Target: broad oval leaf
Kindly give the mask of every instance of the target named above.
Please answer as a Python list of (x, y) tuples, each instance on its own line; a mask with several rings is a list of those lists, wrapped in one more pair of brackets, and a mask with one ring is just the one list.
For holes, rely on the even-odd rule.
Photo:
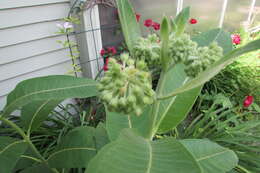
[[(158, 133), (164, 133), (176, 127), (180, 122), (184, 120), (184, 119), (191, 109), (197, 98), (203, 86), (199, 86), (191, 90), (185, 92), (176, 96), (159, 102), (160, 105), (158, 115), (156, 115), (160, 118), (160, 115), (163, 119), (159, 127)], [(231, 40), (229, 34), (220, 29), (214, 29), (207, 32), (198, 35), (191, 39), (196, 42), (197, 42), (199, 47), (208, 46), (211, 42), (215, 41), (222, 47), (225, 53), (226, 53), (232, 50), (232, 45)], [(187, 83), (189, 79), (186, 75), (184, 71), (184, 65), (177, 65), (165, 74), (165, 78), (166, 82), (165, 82), (163, 91), (162, 95), (165, 95), (171, 92), (173, 92), (178, 88)], [(158, 121), (161, 119), (156, 120)]]
[(193, 139), (188, 139), (186, 140), (182, 140), (180, 141), (194, 156), (196, 160), (199, 164), (201, 167), (203, 171), (201, 172), (210, 173), (225, 173), (235, 167), (238, 163), (238, 159), (234, 152), (226, 148), (219, 146), (219, 145), (208, 140), (204, 140), (200, 139), (201, 140)]
[[(137, 135), (131, 129), (126, 129), (121, 134), (117, 140), (105, 146), (89, 164), (86, 173), (90, 172), (93, 173), (107, 173), (108, 171), (112, 173), (167, 173), (171, 172), (186, 173), (202, 173), (206, 170), (214, 170), (209, 172), (214, 172), (215, 167), (204, 168), (204, 163), (212, 164), (213, 161), (224, 166), (220, 166), (221, 172), (219, 173), (230, 171), (237, 163), (237, 159), (234, 152), (209, 141), (203, 143), (203, 146), (197, 146), (199, 140), (194, 140), (194, 146), (190, 147), (191, 141), (179, 141), (172, 138), (168, 138), (157, 141), (150, 141)], [(206, 150), (200, 150), (193, 154), (193, 149), (197, 147), (198, 148), (206, 147)], [(229, 160), (228, 163), (224, 161)]]
[(81, 168), (85, 167), (88, 163), (96, 154), (98, 150), (99, 149), (103, 147), (107, 142), (108, 144), (108, 138), (107, 136), (104, 128), (100, 126), (96, 129), (91, 127), (80, 127), (75, 129), (68, 133), (62, 141), (58, 146), (55, 152), (51, 154), (47, 160), (50, 166), (54, 168)]
[(141, 32), (139, 26), (139, 25), (137, 22), (135, 13), (132, 6), (129, 2), (128, 0), (116, 0), (118, 9), (121, 26), (125, 40), (127, 46), (131, 54), (133, 54), (133, 49), (134, 45), (139, 37), (141, 36)]
[(63, 100), (69, 98), (84, 98), (89, 97), (96, 96), (98, 92), (96, 86), (97, 82), (91, 79), (83, 78), (78, 78), (70, 76), (62, 75), (54, 75), (50, 76), (35, 78), (31, 79), (20, 82), (12, 92), (8, 95), (7, 99), (7, 103), (4, 109), (3, 113), (5, 116), (11, 113), (15, 110), (33, 101), (38, 100)]
[(50, 113), (62, 100), (43, 100), (39, 101), (35, 101), (28, 104), (23, 107), (22, 106), (21, 117), (21, 122), (23, 126), (23, 127), (27, 132), (27, 134), (30, 134), (31, 132), (39, 127), (43, 121), (47, 118)]
[(3, 173), (12, 173), (13, 169), (15, 166), (20, 157), (26, 150), (28, 146), (26, 142), (26, 141), (13, 138), (9, 137), (0, 137), (0, 172)]

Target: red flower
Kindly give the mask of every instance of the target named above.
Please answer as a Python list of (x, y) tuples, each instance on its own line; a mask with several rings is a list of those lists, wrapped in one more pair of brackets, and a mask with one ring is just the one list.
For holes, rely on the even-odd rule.
[(160, 24), (156, 22), (153, 22), (152, 26), (154, 29), (155, 30), (160, 30)]
[(105, 49), (101, 49), (100, 54), (102, 56), (104, 56), (106, 54), (106, 50)]
[(117, 51), (115, 47), (108, 47), (107, 49), (109, 53), (112, 53), (110, 54), (114, 55), (118, 52)]
[(109, 58), (106, 58), (105, 63), (103, 69), (105, 71), (109, 70), (108, 69)]
[(144, 26), (149, 27), (151, 27), (153, 24), (153, 20), (152, 19), (148, 19), (144, 21)]
[(244, 101), (243, 105), (245, 106), (243, 107), (248, 107), (252, 104), (254, 100), (253, 96), (247, 96)]
[(192, 24), (196, 24), (198, 21), (196, 19), (192, 18), (193, 19), (190, 19), (189, 23)]
[(233, 44), (236, 44), (237, 45), (241, 43), (241, 39), (239, 34), (232, 34), (231, 36)]
[(141, 15), (136, 13), (136, 18), (137, 22), (139, 22), (141, 17)]

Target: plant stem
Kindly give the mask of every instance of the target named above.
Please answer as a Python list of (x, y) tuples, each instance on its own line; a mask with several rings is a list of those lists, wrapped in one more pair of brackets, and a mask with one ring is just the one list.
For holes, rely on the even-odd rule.
[[(156, 99), (156, 100), (152, 107), (152, 113), (151, 118), (149, 124), (150, 125), (149, 129), (149, 133), (148, 135), (149, 139), (152, 139), (157, 130), (157, 129), (156, 125), (157, 126), (156, 122), (158, 114), (158, 110), (160, 105), (160, 100)], [(156, 91), (156, 95), (159, 96), (162, 94), (162, 91), (165, 81), (166, 72), (163, 70), (161, 73), (158, 85)]]
[(235, 167), (241, 170), (245, 172), (243, 173), (252, 173), (243, 167), (239, 165), (238, 165)]
[(38, 158), (49, 168), (55, 173), (59, 173), (55, 168), (51, 168), (48, 163), (45, 159), (39, 152), (32, 142), (31, 141), (29, 137), (25, 134), (23, 130), (14, 123), (11, 121), (5, 118), (0, 115), (0, 121), (2, 121), (10, 126), (18, 132), (28, 144), (30, 148), (34, 151)]

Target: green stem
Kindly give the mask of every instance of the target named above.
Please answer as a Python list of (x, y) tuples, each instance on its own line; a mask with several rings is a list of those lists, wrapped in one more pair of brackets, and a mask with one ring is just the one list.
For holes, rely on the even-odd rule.
[[(160, 100), (157, 99), (153, 105), (152, 108), (152, 113), (150, 121), (150, 126), (148, 136), (149, 139), (152, 139), (155, 134), (157, 130), (157, 129), (156, 125), (157, 127), (156, 120), (157, 122), (158, 111), (160, 104)], [(156, 95), (159, 96), (162, 94), (162, 91), (165, 81), (166, 72), (163, 70), (161, 73), (160, 78), (156, 91)]]
[(17, 131), (23, 138), (28, 144), (29, 146), (34, 152), (41, 161), (55, 173), (59, 173), (55, 168), (51, 168), (48, 163), (45, 159), (39, 152), (31, 141), (29, 137), (25, 134), (23, 130), (14, 123), (11, 121), (5, 118), (0, 115), (0, 121), (1, 121), (7, 124)]
[(242, 171), (244, 171), (244, 173), (252, 173), (243, 167), (239, 165), (238, 165), (235, 167)]

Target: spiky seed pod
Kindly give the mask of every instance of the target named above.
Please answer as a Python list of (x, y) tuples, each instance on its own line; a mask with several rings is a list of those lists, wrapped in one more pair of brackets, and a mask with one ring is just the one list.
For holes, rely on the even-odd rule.
[(138, 58), (139, 60), (143, 60), (149, 65), (147, 66), (151, 67), (162, 64), (161, 63), (160, 55), (161, 49), (160, 40), (156, 34), (151, 34), (153, 35), (148, 35), (148, 37), (146, 38), (142, 38), (142, 37), (137, 40), (136, 45), (135, 45), (133, 50), (134, 54), (134, 57)]
[(151, 74), (143, 70), (147, 68), (146, 64), (143, 60), (135, 62), (134, 60), (130, 58), (128, 54), (121, 54), (121, 64), (117, 63), (116, 59), (111, 59), (108, 64), (109, 70), (105, 72), (105, 76), (101, 80), (98, 88), (101, 92), (101, 97), (100, 95), (101, 100), (105, 103), (110, 111), (121, 112), (127, 114), (133, 114), (140, 115), (145, 105), (153, 103), (155, 93), (152, 88), (151, 81)]

